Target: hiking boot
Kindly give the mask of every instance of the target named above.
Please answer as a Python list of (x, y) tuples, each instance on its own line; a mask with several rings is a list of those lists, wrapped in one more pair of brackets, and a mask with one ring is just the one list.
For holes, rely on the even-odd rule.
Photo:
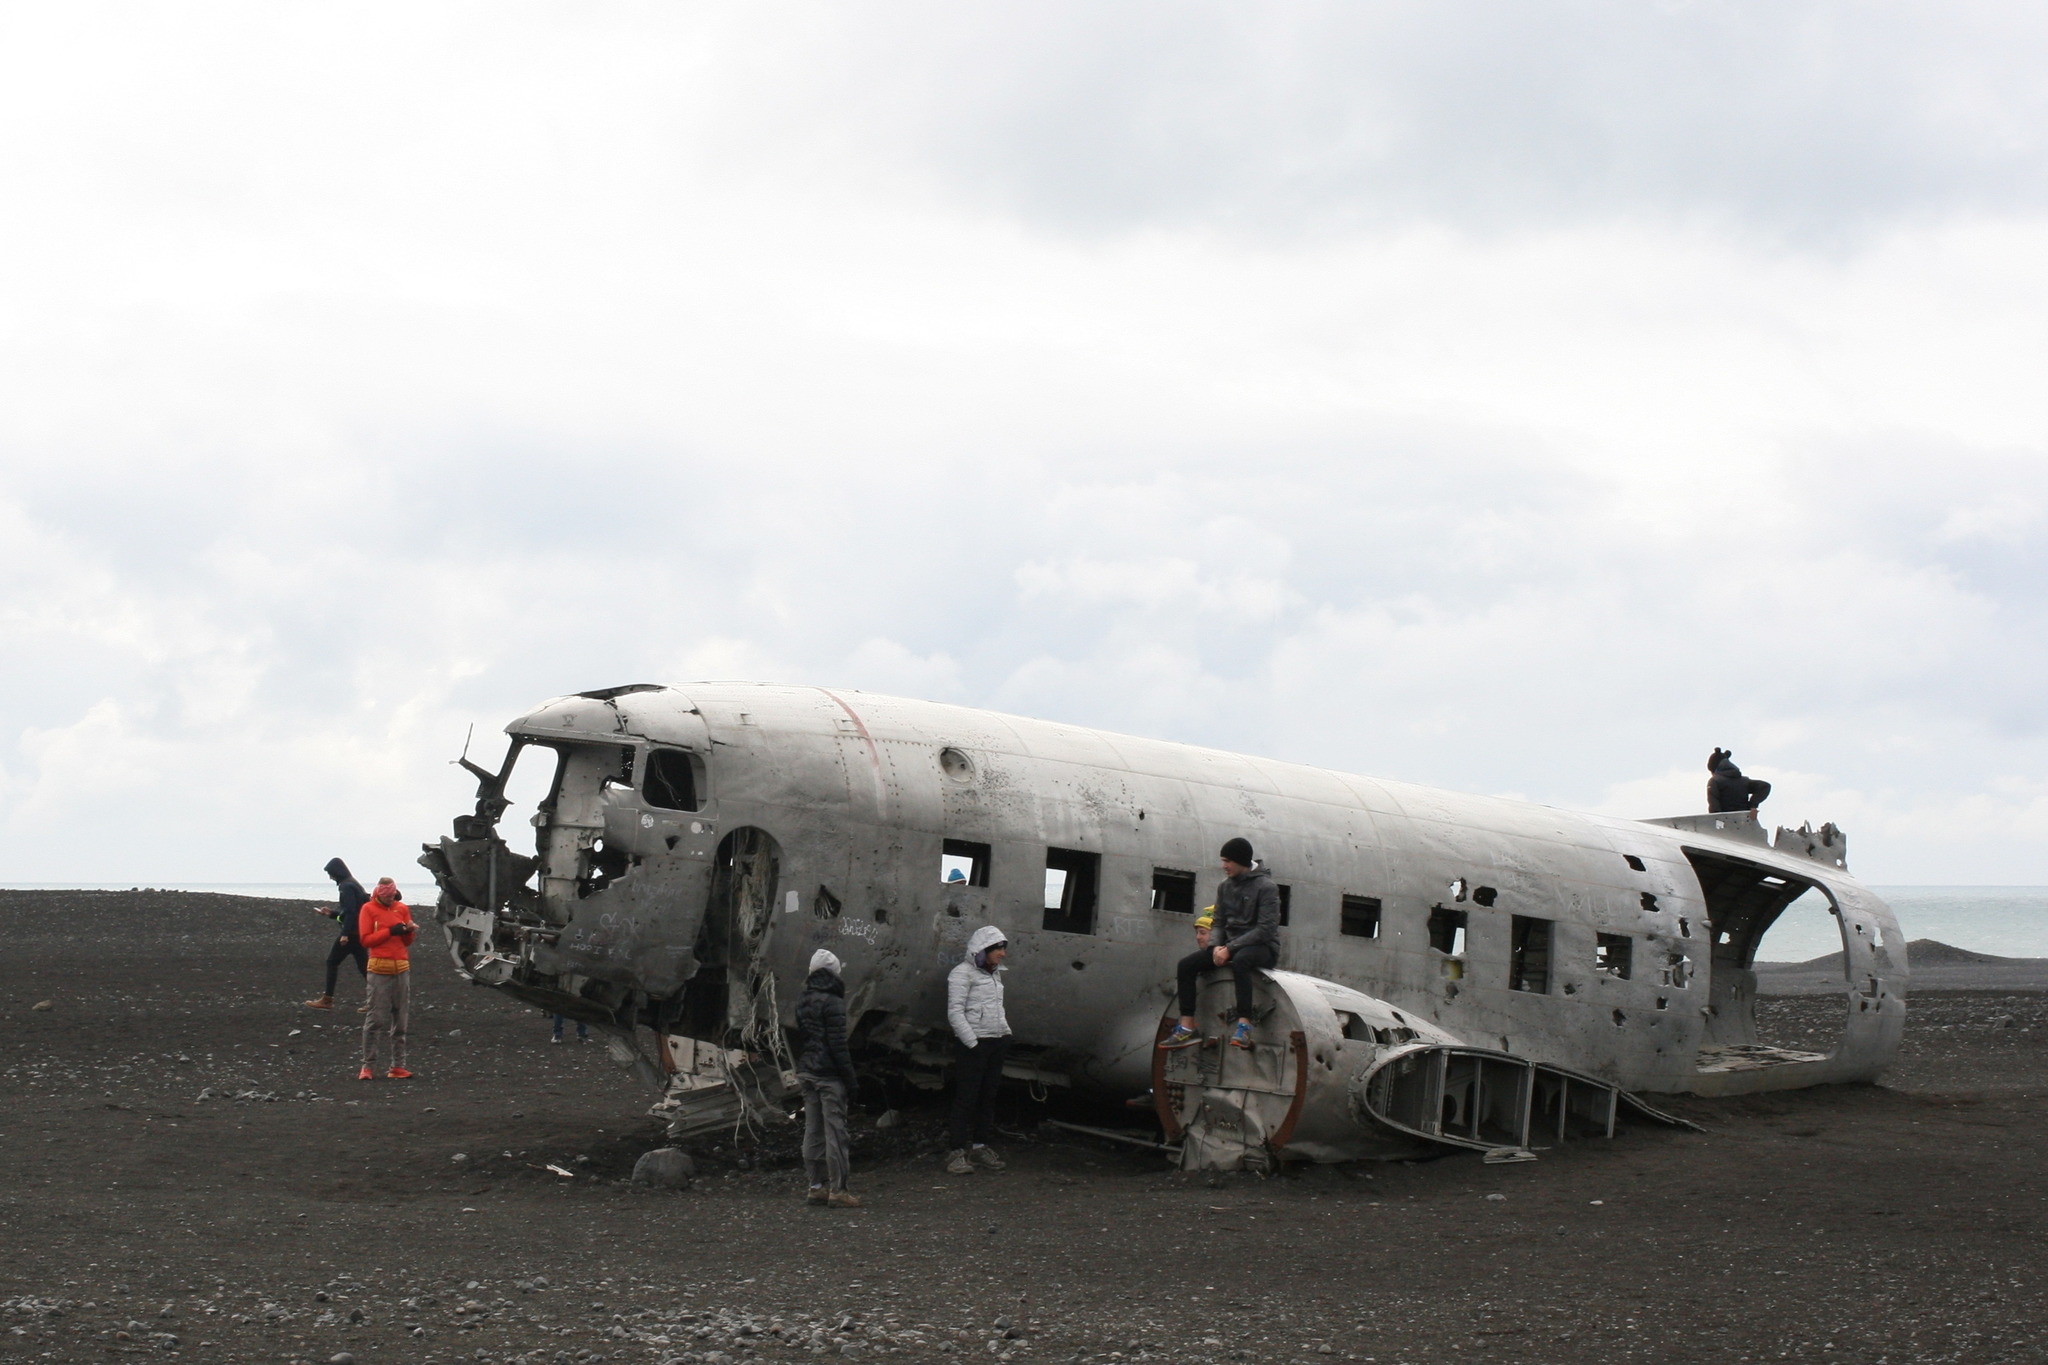
[(1173, 1030), (1156, 1044), (1159, 1048), (1168, 1050), (1184, 1048), (1198, 1044), (1201, 1040), (1200, 1033), (1181, 1024), (1176, 1024)]
[(1005, 1164), (993, 1148), (982, 1143), (971, 1148), (968, 1154), (970, 1161), (990, 1171), (999, 1171), (1005, 1169)]
[(844, 1190), (833, 1190), (828, 1196), (826, 1202), (830, 1207), (839, 1208), (860, 1208), (863, 1202), (857, 1197)]
[(414, 1073), (402, 1066), (394, 1066), (385, 1073), (387, 1079), (410, 1079), (414, 1077)]
[(825, 1186), (819, 1185), (809, 1187), (806, 1199), (807, 1203), (813, 1205), (824, 1205), (828, 1203), (828, 1194)]
[(319, 1010), (333, 1010), (333, 996), (324, 994), (318, 997), (303, 1002), (306, 1007)]
[(1244, 1049), (1249, 1049), (1253, 1047), (1252, 1027), (1249, 1021), (1242, 1019), (1237, 1022), (1229, 1038), (1229, 1044), (1234, 1047)]
[(550, 1037), (550, 1042), (555, 1045), (561, 1045), (564, 1040), (562, 1034), (555, 1034)]
[(965, 1151), (961, 1149), (956, 1149), (948, 1153), (945, 1166), (946, 1173), (954, 1175), (968, 1175), (973, 1173), (974, 1169)]
[(374, 1072), (370, 1066), (366, 1065), (360, 1068), (357, 1078), (360, 1081), (369, 1081), (374, 1079)]

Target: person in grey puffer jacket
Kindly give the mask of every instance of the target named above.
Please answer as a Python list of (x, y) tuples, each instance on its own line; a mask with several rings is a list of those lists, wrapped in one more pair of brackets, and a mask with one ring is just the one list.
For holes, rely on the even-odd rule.
[(810, 960), (811, 970), (795, 1011), (799, 1037), (795, 1068), (805, 1107), (803, 1155), (809, 1178), (808, 1203), (858, 1208), (861, 1201), (847, 1191), (850, 1162), (850, 1143), (847, 1125), (848, 1104), (857, 1092), (858, 1083), (849, 1048), (841, 962), (830, 950), (818, 949)]
[(1180, 959), (1177, 972), (1181, 1020), (1158, 1045), (1165, 1048), (1191, 1047), (1202, 1039), (1194, 1014), (1199, 975), (1212, 967), (1228, 967), (1235, 984), (1237, 1019), (1229, 1040), (1234, 1047), (1252, 1047), (1253, 971), (1277, 966), (1280, 941), (1278, 889), (1266, 868), (1256, 861), (1251, 844), (1240, 836), (1226, 841), (1220, 852), (1225, 878), (1218, 887), (1210, 945)]
[(951, 1149), (945, 1167), (950, 1174), (971, 1174), (977, 1165), (989, 1170), (1002, 1170), (1004, 1163), (989, 1144), (995, 1135), (994, 1105), (1010, 1034), (1004, 1007), (1004, 989), (1000, 975), (1008, 944), (1000, 928), (984, 925), (970, 936), (965, 959), (950, 971), (947, 982), (947, 1018), (957, 1043), (954, 1073), (955, 1087), (950, 1120)]

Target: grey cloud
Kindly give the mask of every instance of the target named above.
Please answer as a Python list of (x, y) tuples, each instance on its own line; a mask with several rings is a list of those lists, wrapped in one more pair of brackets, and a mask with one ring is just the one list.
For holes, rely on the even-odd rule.
[(1191, 226), (1276, 239), (1426, 224), (1491, 234), (1619, 217), (1698, 221), (1810, 246), (1833, 247), (1888, 225), (1962, 212), (2038, 210), (2048, 194), (2039, 69), (2048, 22), (2037, 10), (2000, 4), (1639, 4), (1614, 2), (1531, 5), (1038, 5), (1003, 8), (917, 7), (878, 29), (869, 10), (832, 33), (833, 57), (819, 57), (847, 120), (868, 126), (884, 157), (917, 157), (950, 193), (1081, 235)]

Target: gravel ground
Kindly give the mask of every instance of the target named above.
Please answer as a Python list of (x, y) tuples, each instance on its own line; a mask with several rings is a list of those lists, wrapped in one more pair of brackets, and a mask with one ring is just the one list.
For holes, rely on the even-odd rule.
[[(938, 1170), (935, 1110), (912, 1106), (885, 1132), (868, 1112), (856, 1120), (856, 1211), (807, 1208), (788, 1142), (701, 1145), (692, 1189), (661, 1192), (627, 1182), (634, 1158), (660, 1141), (640, 1094), (597, 1045), (548, 1045), (546, 1018), (459, 982), (427, 948), (417, 977), (413, 1082), (356, 1083), (356, 983), (332, 1016), (307, 1011), (326, 941), (304, 904), (176, 893), (0, 892), (0, 1014), (6, 1021), (0, 1200), (0, 1360), (97, 1360), (122, 1354), (207, 1361), (641, 1363), (883, 1358), (908, 1360), (1517, 1362), (2042, 1361), (2048, 1350), (2038, 1252), (2044, 1228), (2048, 999), (1978, 991), (1915, 996), (1906, 1052), (1887, 1084), (1674, 1104), (1707, 1133), (1646, 1127), (1503, 1167), (1460, 1154), (1425, 1163), (1310, 1169), (1271, 1178), (1180, 1176), (1153, 1155), (1037, 1126), (1050, 1111), (1019, 1094), (1006, 1105), (1008, 1172), (951, 1179)], [(1816, 1040), (1838, 1001), (1795, 997), (1762, 1002), (1771, 1041)]]

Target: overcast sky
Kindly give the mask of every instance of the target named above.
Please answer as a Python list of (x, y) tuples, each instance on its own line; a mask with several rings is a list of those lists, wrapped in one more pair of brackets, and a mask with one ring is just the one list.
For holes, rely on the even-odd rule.
[(412, 882), (412, 857), (467, 801), (454, 754), (546, 696), (625, 682), (751, 677), (924, 696), (1455, 788), (1646, 817), (1697, 810), (1714, 744), (1778, 786), (1767, 814), (1846, 827), (1854, 869), (1873, 882), (2048, 882), (2043, 576), (2048, 540), (2048, 11), (2012, 3), (749, 4), (6, 6), (0, 21), (0, 880), (311, 880), (332, 853)]

